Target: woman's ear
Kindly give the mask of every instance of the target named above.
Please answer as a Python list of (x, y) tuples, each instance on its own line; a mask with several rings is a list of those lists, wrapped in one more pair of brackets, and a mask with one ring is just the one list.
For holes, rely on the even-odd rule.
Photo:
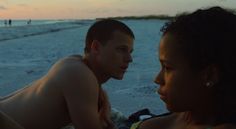
[(206, 83), (206, 86), (210, 85), (214, 85), (218, 83), (219, 81), (219, 67), (215, 65), (209, 65), (204, 71), (204, 76), (203, 74), (205, 85)]

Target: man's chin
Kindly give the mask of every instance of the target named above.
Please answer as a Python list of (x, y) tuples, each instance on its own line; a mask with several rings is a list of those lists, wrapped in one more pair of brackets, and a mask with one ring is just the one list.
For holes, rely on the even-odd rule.
[(123, 79), (123, 75), (115, 75), (117, 76), (113, 76), (111, 77), (117, 80), (122, 80)]

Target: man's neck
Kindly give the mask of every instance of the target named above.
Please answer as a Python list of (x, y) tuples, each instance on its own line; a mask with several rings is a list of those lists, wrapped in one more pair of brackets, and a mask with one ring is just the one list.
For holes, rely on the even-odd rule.
[(87, 65), (94, 74), (96, 77), (98, 81), (99, 85), (100, 85), (106, 82), (110, 77), (109, 77), (105, 74), (103, 73), (102, 69), (101, 69), (99, 64), (97, 63), (95, 59), (92, 59), (92, 57), (86, 56), (83, 57), (83, 62)]

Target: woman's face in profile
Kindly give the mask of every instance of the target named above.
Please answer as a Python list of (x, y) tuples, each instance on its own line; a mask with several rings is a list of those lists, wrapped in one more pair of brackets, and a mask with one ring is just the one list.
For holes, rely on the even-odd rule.
[(198, 102), (202, 99), (201, 94), (205, 90), (203, 85), (202, 87), (202, 75), (199, 75), (201, 74), (195, 72), (190, 66), (188, 62), (182, 53), (181, 48), (176, 42), (175, 38), (173, 35), (166, 33), (162, 38), (160, 43), (159, 54), (159, 59), (162, 67), (161, 70), (155, 80), (156, 83), (160, 85), (160, 87), (158, 90), (160, 97), (165, 103), (168, 110), (173, 111), (183, 111), (188, 110), (195, 107), (199, 104)]

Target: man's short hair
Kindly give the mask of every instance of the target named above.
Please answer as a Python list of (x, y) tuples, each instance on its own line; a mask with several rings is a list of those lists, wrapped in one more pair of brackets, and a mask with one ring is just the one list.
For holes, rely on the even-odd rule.
[(85, 53), (91, 52), (90, 51), (90, 47), (93, 40), (97, 40), (98, 41), (103, 45), (105, 45), (107, 41), (111, 39), (114, 31), (119, 31), (124, 33), (130, 36), (134, 39), (135, 37), (132, 31), (128, 26), (121, 22), (117, 20), (107, 19), (103, 19), (105, 20), (100, 20), (94, 23), (89, 29), (86, 36), (86, 45), (84, 49)]

